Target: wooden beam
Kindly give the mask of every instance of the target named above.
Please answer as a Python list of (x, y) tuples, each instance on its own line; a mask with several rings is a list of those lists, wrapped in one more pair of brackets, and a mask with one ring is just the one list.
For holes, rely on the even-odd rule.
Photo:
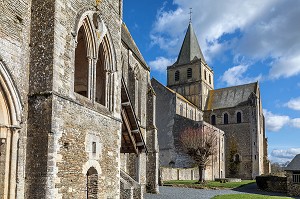
[(121, 115), (122, 117), (123, 123), (127, 129), (129, 137), (133, 145), (134, 149), (137, 155), (138, 153), (138, 152), (134, 137), (133, 136), (131, 133), (131, 126), (126, 112), (123, 108), (121, 111)]

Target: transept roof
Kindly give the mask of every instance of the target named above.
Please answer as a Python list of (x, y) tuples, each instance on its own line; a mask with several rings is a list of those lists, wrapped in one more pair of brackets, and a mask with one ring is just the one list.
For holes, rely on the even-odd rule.
[(257, 92), (258, 82), (247, 84), (242, 85), (213, 90), (209, 91), (209, 96), (207, 102), (206, 110), (210, 110), (217, 109), (234, 107), (248, 103), (250, 96), (253, 94), (257, 95)]

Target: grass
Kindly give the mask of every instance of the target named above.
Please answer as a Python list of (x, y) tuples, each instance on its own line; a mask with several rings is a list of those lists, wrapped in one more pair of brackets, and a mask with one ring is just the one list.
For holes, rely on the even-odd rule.
[(197, 180), (176, 180), (172, 181), (164, 181), (164, 185), (181, 186), (197, 188), (226, 188), (231, 189), (246, 185), (247, 184), (253, 183), (256, 181), (254, 180), (244, 180), (241, 182), (230, 182), (222, 183), (215, 181), (207, 181), (206, 183), (202, 184), (197, 184)]
[(219, 195), (212, 198), (213, 199), (286, 199), (291, 197), (274, 196), (270, 196), (254, 194), (229, 194), (225, 195)]

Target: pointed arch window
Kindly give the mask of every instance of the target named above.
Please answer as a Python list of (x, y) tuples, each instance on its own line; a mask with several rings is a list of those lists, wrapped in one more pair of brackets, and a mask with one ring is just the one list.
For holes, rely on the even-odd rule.
[(111, 62), (111, 58), (110, 54), (111, 54), (107, 37), (105, 36), (102, 41), (99, 47), (97, 64), (96, 65), (96, 83), (95, 88), (96, 86), (96, 92), (95, 101), (105, 106), (106, 104), (106, 81), (107, 83), (106, 71), (109, 66), (108, 66)]
[(175, 73), (175, 81), (179, 81), (180, 77), (180, 72), (177, 70)]
[[(81, 25), (77, 33), (77, 39), (76, 37), (77, 44), (75, 49), (74, 78), (74, 92), (98, 103), (110, 109), (108, 110), (113, 110), (113, 97), (114, 99), (113, 91), (112, 87), (114, 82), (114, 63), (112, 46), (110, 45), (110, 41), (108, 31), (104, 23), (97, 14), (94, 13), (93, 17), (93, 21), (89, 15), (83, 20)], [(93, 31), (97, 32), (102, 34), (101, 38), (95, 38)], [(94, 26), (91, 24), (94, 23)]]
[(224, 124), (228, 124), (228, 114), (226, 113), (224, 113), (223, 118), (223, 122)]
[(188, 68), (187, 71), (187, 79), (193, 78), (192, 77), (192, 68)]
[(211, 123), (212, 125), (216, 125), (216, 116), (215, 115), (211, 115)]
[(89, 88), (88, 83), (88, 79), (89, 67), (87, 51), (87, 37), (86, 32), (83, 25), (79, 29), (77, 37), (77, 45), (75, 51), (75, 62), (74, 83), (74, 92), (75, 92), (83, 96), (88, 97), (88, 92)]
[(237, 123), (241, 123), (242, 121), (242, 117), (241, 112), (237, 112)]

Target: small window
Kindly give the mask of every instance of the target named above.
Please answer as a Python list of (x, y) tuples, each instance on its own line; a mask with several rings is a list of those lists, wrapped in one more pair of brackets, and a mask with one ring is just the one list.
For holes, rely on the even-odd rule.
[(294, 171), (293, 174), (293, 183), (295, 183), (300, 184), (300, 172), (298, 171)]
[(241, 119), (242, 121), (241, 116), (241, 112), (237, 112), (237, 123), (241, 123)]
[(183, 115), (183, 106), (184, 105), (180, 104), (180, 115)]
[(225, 124), (228, 124), (228, 114), (226, 112), (223, 116), (223, 121), (224, 119), (223, 123)]
[(234, 162), (240, 162), (240, 158), (239, 154), (235, 154), (234, 158)]
[(180, 72), (177, 70), (175, 73), (175, 81), (179, 81), (180, 77)]
[(204, 79), (207, 80), (207, 72), (208, 71), (204, 70)]
[(193, 110), (190, 110), (190, 118), (193, 119)]
[(256, 145), (255, 141), (254, 143), (254, 147)]
[(192, 77), (192, 68), (188, 68), (187, 71), (187, 79), (193, 78)]
[(255, 160), (258, 158), (256, 157), (258, 156), (254, 155)]
[(211, 75), (209, 75), (209, 84), (211, 84)]
[(92, 153), (96, 153), (96, 142), (92, 142)]
[(214, 125), (216, 124), (216, 117), (217, 116), (213, 115), (211, 117), (211, 124)]

